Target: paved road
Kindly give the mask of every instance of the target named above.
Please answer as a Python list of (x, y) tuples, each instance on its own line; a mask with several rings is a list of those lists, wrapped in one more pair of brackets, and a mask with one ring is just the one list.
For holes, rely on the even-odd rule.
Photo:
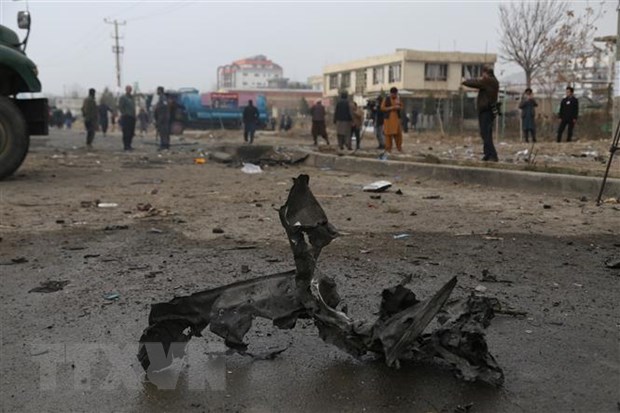
[[(3, 411), (245, 411), (371, 411), (450, 412), (473, 403), (472, 412), (617, 412), (620, 365), (618, 353), (618, 272), (603, 263), (619, 255), (620, 210), (613, 204), (597, 207), (586, 201), (399, 177), (382, 177), (313, 169), (306, 166), (272, 167), (257, 175), (244, 175), (238, 168), (212, 163), (197, 166), (192, 159), (215, 142), (196, 145), (177, 141), (172, 153), (158, 154), (151, 138), (136, 142), (135, 153), (120, 152), (120, 136), (97, 140), (93, 153), (80, 148), (83, 137), (65, 130), (34, 141), (32, 153), (16, 177), (0, 184), (0, 300), (1, 304), (0, 405)], [(411, 289), (424, 298), (454, 274), (460, 279), (455, 295), (468, 295), (481, 284), (507, 308), (527, 313), (521, 317), (497, 315), (488, 331), (488, 345), (507, 375), (504, 389), (459, 381), (448, 372), (430, 366), (406, 365), (399, 370), (388, 369), (380, 361), (356, 360), (322, 341), (311, 323), (302, 320), (293, 330), (278, 330), (260, 319), (246, 338), (255, 353), (289, 347), (273, 361), (225, 354), (220, 339), (207, 332), (204, 339), (194, 339), (191, 354), (175, 368), (147, 382), (135, 358), (138, 338), (146, 325), (150, 304), (242, 279), (292, 269), (292, 257), (274, 208), (283, 203), (293, 175), (310, 173), (312, 187), (331, 221), (344, 235), (322, 252), (319, 270), (334, 277), (353, 317), (370, 320), (378, 309), (381, 290), (412, 274)], [(374, 200), (360, 190), (364, 183), (387, 178), (394, 182), (393, 190)], [(63, 290), (50, 293), (27, 292), (46, 280), (69, 281)], [(505, 282), (482, 282), (483, 269)], [(118, 204), (110, 208), (93, 207), (94, 200)], [(154, 208), (148, 214), (137, 207), (148, 203)], [(106, 299), (112, 292), (120, 295), (117, 300)], [(410, 236), (399, 240), (392, 236), (405, 233)]]

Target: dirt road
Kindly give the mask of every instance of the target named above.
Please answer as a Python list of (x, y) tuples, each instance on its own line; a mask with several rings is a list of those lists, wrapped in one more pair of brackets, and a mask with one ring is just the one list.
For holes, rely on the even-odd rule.
[[(591, 199), (560, 198), (401, 177), (379, 177), (294, 166), (270, 167), (255, 176), (242, 173), (239, 167), (214, 163), (194, 164), (194, 158), (217, 142), (173, 141), (173, 152), (159, 154), (152, 138), (137, 139), (135, 153), (122, 153), (119, 137), (97, 138), (94, 152), (81, 150), (83, 137), (72, 131), (56, 131), (49, 138), (33, 140), (32, 151), (15, 178), (0, 183), (1, 374), (0, 403), (3, 411), (245, 411), (376, 411), (453, 412), (472, 404), (469, 412), (617, 412), (620, 371), (618, 351), (618, 271), (604, 264), (620, 254), (620, 208), (616, 203), (596, 207)], [(168, 374), (176, 389), (164, 391), (145, 381), (135, 357), (138, 339), (146, 323), (150, 304), (242, 279), (293, 268), (292, 257), (275, 209), (284, 203), (291, 180), (300, 173), (309, 173), (313, 192), (342, 236), (322, 251), (319, 270), (335, 278), (354, 318), (371, 318), (378, 308), (381, 290), (412, 274), (411, 289), (424, 298), (455, 274), (459, 278), (455, 295), (465, 296), (479, 286), (519, 316), (498, 314), (488, 330), (488, 345), (507, 375), (502, 390), (456, 380), (450, 373), (427, 366), (405, 365), (399, 370), (388, 369), (379, 361), (354, 359), (320, 340), (310, 322), (301, 322), (294, 330), (278, 330), (262, 321), (246, 337), (255, 353), (288, 346), (275, 360), (261, 360), (235, 355), (219, 356), (216, 364), (205, 365), (210, 356), (203, 351)], [(395, 186), (375, 200), (360, 187), (378, 179), (390, 179)], [(47, 280), (68, 281), (62, 290), (48, 293), (28, 292)], [(220, 338), (205, 333), (204, 346), (221, 349)], [(483, 269), (496, 278), (497, 282), (482, 281)]]

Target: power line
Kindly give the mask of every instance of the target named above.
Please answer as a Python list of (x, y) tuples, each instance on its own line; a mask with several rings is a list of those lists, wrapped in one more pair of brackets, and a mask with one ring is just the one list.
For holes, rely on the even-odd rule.
[(133, 3), (128, 6), (121, 9), (115, 13), (111, 13), (113, 14), (107, 16), (108, 19), (119, 16), (136, 7), (143, 4), (146, 0), (141, 0)]
[(140, 15), (135, 17), (131, 17), (126, 20), (133, 22), (148, 19), (166, 14), (170, 14), (175, 12), (192, 4), (193, 3), (189, 1), (185, 1), (185, 2), (173, 4), (172, 7), (166, 7), (152, 13), (148, 13), (144, 15)]

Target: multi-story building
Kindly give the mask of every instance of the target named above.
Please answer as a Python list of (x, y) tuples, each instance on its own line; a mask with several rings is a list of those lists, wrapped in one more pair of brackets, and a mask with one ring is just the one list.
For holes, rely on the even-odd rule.
[(423, 97), (431, 95), (435, 97), (447, 97), (460, 91), (462, 79), (480, 76), (481, 70), (484, 65), (494, 65), (498, 56), (494, 54), (480, 53), (420, 51), (407, 49), (397, 49), (395, 53), (327, 66), (323, 70), (324, 85), (323, 89), (325, 97), (337, 96), (339, 91), (344, 89), (357, 96), (368, 97), (376, 96), (382, 92), (387, 92), (392, 87), (397, 87), (403, 96), (416, 97)]
[(464, 111), (470, 110), (476, 93), (467, 93), (461, 86), (463, 78), (479, 77), (484, 65), (493, 66), (497, 59), (496, 54), (480, 53), (420, 51), (407, 49), (396, 49), (395, 53), (326, 66), (323, 71), (323, 98), (336, 98), (341, 90), (346, 90), (359, 104), (363, 104), (365, 99), (374, 98), (383, 93), (388, 94), (391, 87), (397, 87), (407, 115), (414, 112), (430, 117), (428, 122), (434, 122), (436, 113), (446, 120), (459, 111), (458, 117), (462, 118)]
[(310, 86), (312, 90), (323, 91), (323, 87), (324, 83), (322, 75), (309, 76), (307, 82)]
[(247, 90), (267, 88), (269, 80), (282, 78), (283, 74), (283, 68), (263, 55), (258, 55), (236, 61), (230, 64), (218, 67), (217, 72), (217, 89), (240, 89)]

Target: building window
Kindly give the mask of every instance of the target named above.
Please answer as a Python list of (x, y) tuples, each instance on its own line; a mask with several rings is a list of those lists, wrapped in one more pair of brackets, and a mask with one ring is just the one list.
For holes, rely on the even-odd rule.
[(448, 66), (447, 64), (427, 63), (425, 65), (425, 80), (436, 81), (447, 81)]
[(373, 68), (373, 83), (374, 85), (383, 83), (384, 81), (384, 68), (382, 67), (377, 67)]
[(342, 73), (341, 78), (341, 87), (344, 88), (349, 88), (351, 85), (351, 73), (349, 72), (345, 73)]
[(338, 78), (337, 74), (331, 74), (329, 77), (329, 88), (332, 89), (337, 89), (338, 87)]
[(477, 78), (481, 76), (482, 72), (483, 64), (463, 64), (462, 67), (462, 77), (468, 79)]
[(389, 65), (388, 70), (388, 75), (389, 83), (400, 82), (401, 80), (401, 64), (399, 63), (397, 64), (393, 64)]
[(355, 90), (356, 94), (360, 94), (363, 95), (366, 89), (367, 82), (366, 75), (366, 69), (364, 69), (356, 71), (356, 75)]

